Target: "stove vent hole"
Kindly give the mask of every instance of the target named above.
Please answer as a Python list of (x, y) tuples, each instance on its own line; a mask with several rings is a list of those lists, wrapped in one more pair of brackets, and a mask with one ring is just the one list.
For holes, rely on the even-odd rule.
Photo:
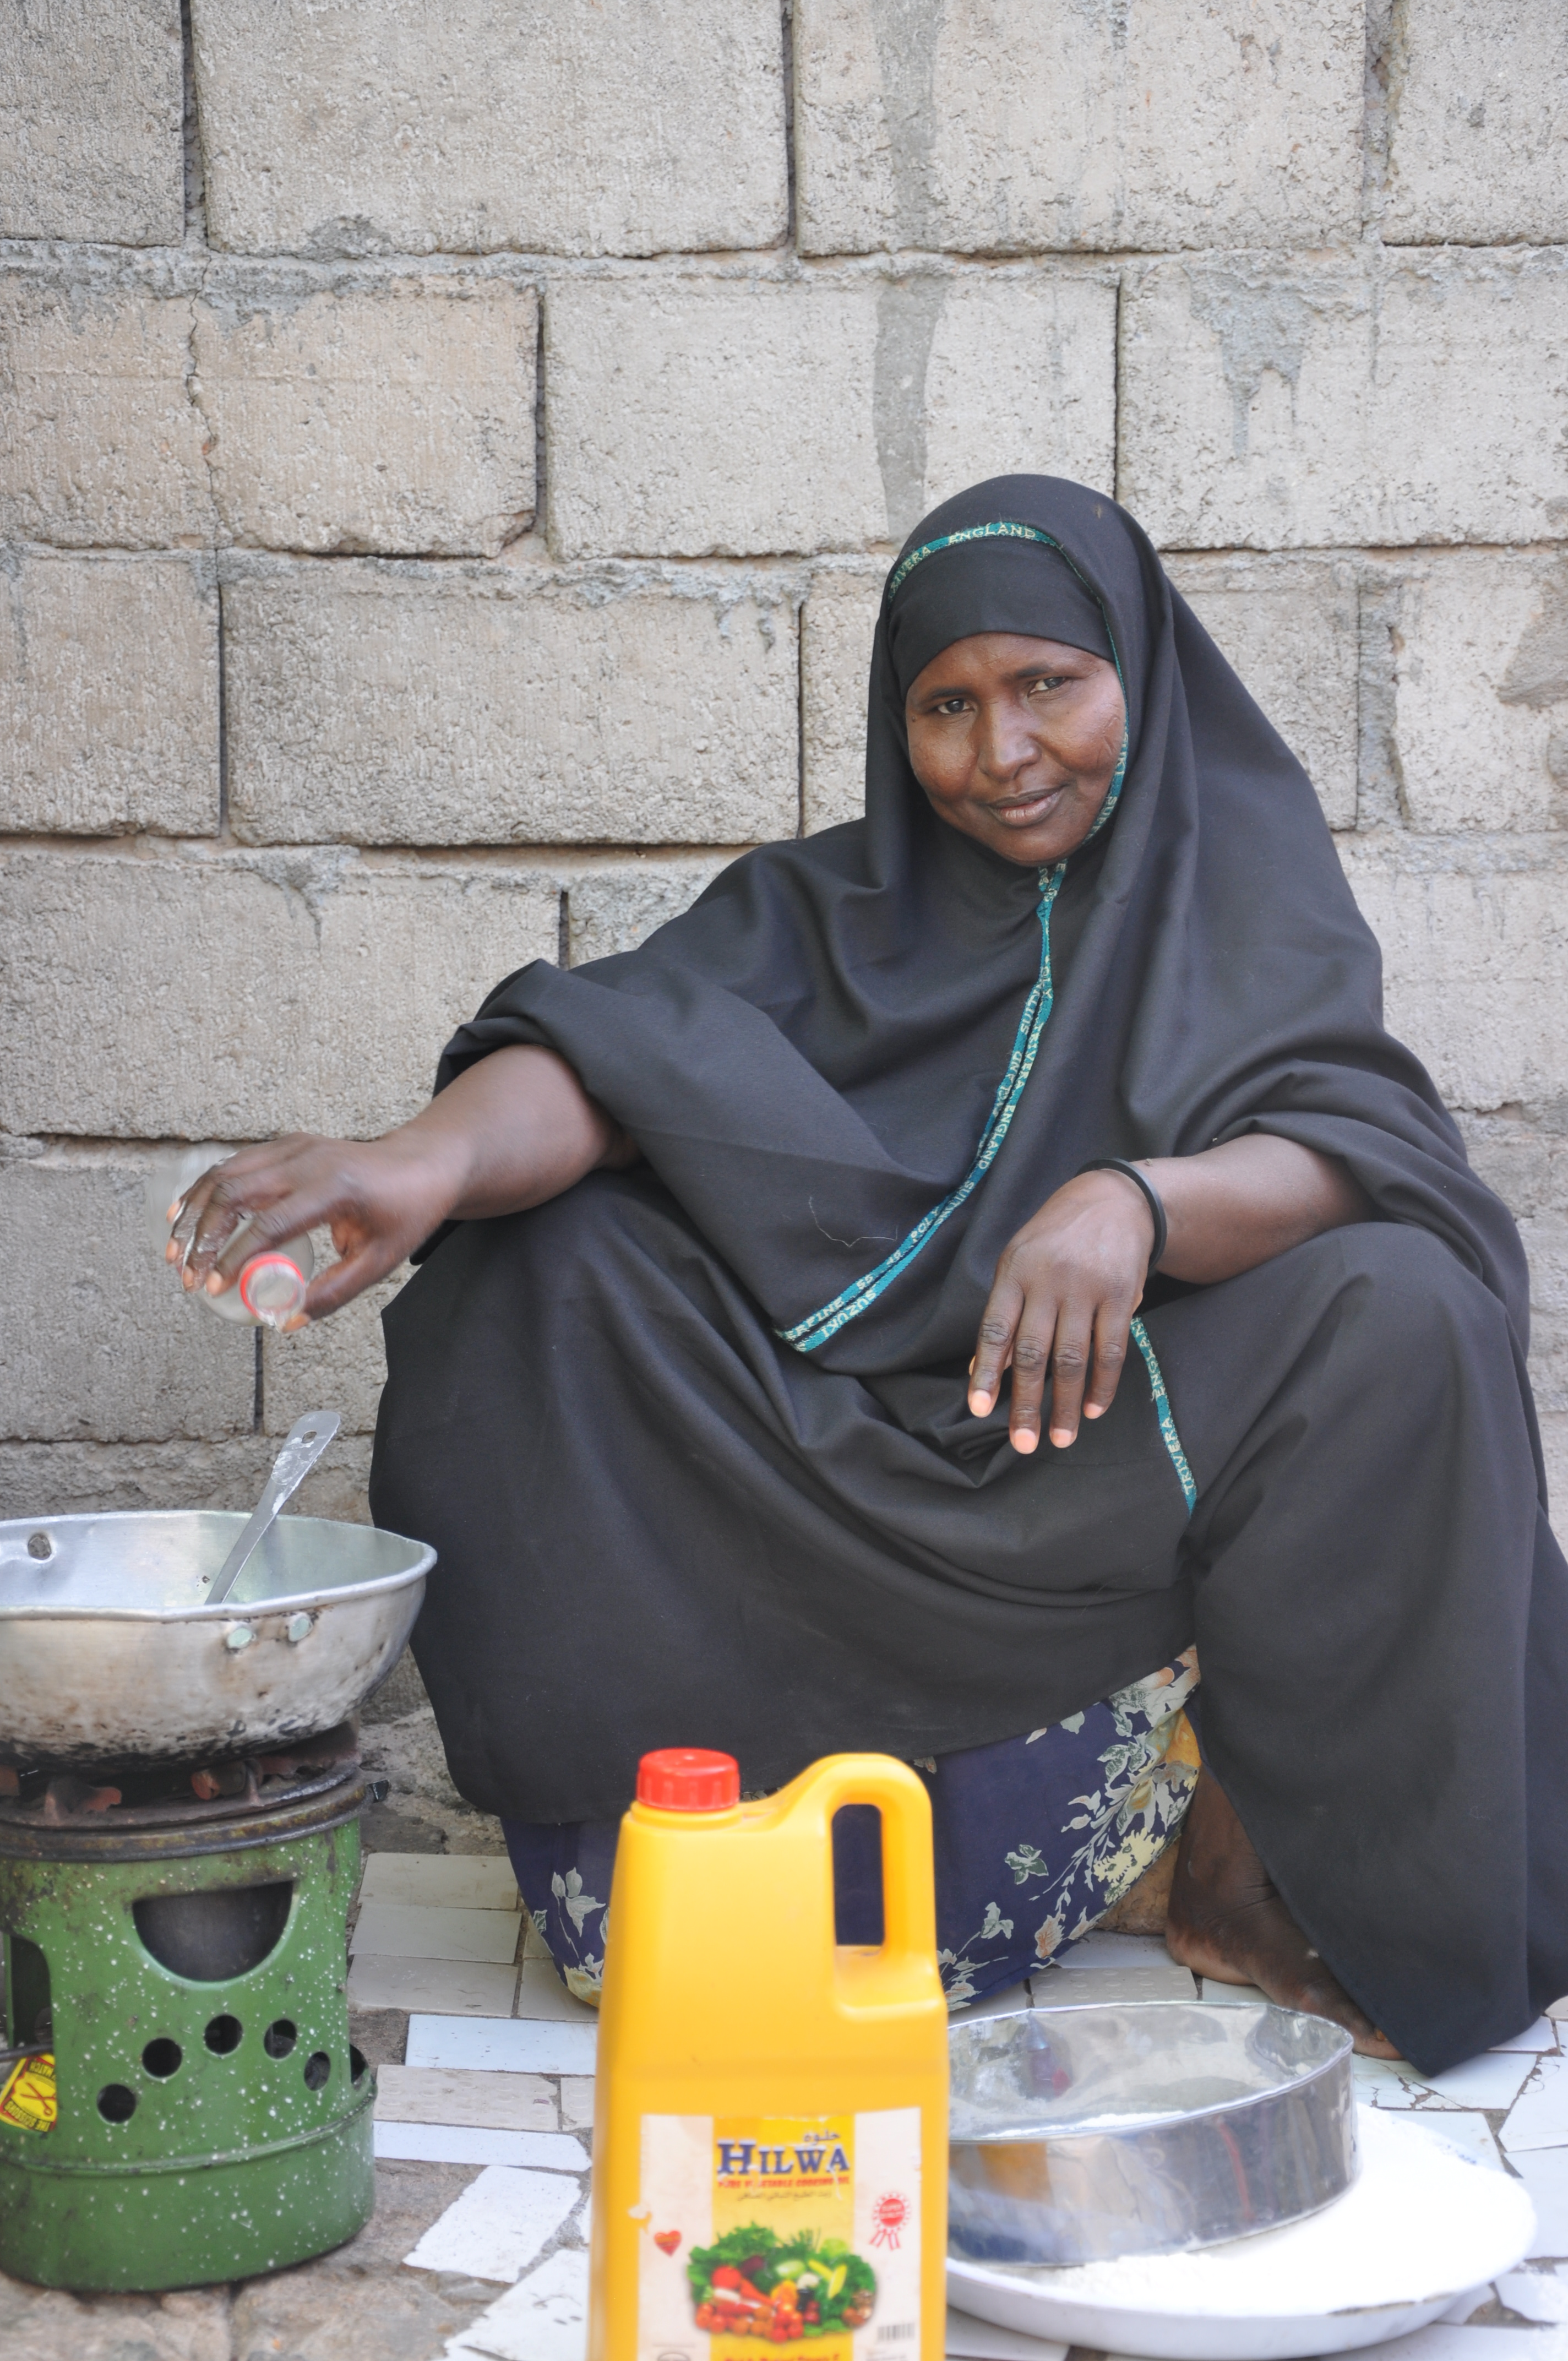
[(134, 2114), (137, 2103), (136, 2094), (124, 2084), (111, 2083), (100, 2091), (96, 2102), (99, 2113), (107, 2123), (117, 2124), (128, 2121)]
[(293, 2022), (280, 2018), (269, 2026), (263, 2037), (263, 2047), (268, 2056), (275, 2059), (285, 2058), (293, 2051), (297, 2039), (297, 2028)]
[(155, 2079), (167, 2080), (177, 2071), (182, 2061), (182, 2051), (179, 2044), (168, 2037), (157, 2037), (145, 2047), (142, 2055), (142, 2064), (147, 2072)]
[(351, 2045), (349, 2055), (351, 2081), (356, 2086), (361, 2081), (367, 2069), (367, 2060), (357, 2047)]
[(331, 2070), (331, 2061), (328, 2053), (318, 2051), (307, 2059), (303, 2071), (303, 2077), (308, 2089), (317, 2091), (324, 2087), (329, 2078)]
[(195, 1982), (225, 1982), (250, 1972), (267, 1959), (281, 1938), (290, 1913), (293, 1882), (281, 1881), (247, 1887), (222, 1887), (184, 1894), (149, 1896), (132, 1905), (138, 1938), (153, 1959), (172, 1973)]
[(23, 1936), (0, 1928), (0, 2038), (4, 2038), (7, 2015), (3, 2004), (7, 1969), (5, 1954), (8, 1949), (9, 2004), (9, 2028), (12, 2040), (17, 2044), (43, 2037), (52, 2039), (51, 1988), (48, 1959), (41, 1949)]
[(205, 2045), (214, 2055), (229, 2055), (238, 2048), (242, 2038), (242, 2027), (239, 2020), (229, 2015), (221, 2015), (209, 2021), (203, 2035)]

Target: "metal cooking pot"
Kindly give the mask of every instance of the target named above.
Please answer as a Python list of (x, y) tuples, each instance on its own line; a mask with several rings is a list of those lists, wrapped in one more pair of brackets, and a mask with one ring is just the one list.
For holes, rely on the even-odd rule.
[(311, 1518), (278, 1518), (222, 1607), (203, 1607), (201, 1597), (247, 1520), (242, 1512), (170, 1511), (0, 1521), (0, 1761), (21, 1766), (87, 1768), (192, 1762), (273, 1751), (333, 1727), (360, 1705), (392, 1671), (420, 1610), (433, 1549), (378, 1528)]

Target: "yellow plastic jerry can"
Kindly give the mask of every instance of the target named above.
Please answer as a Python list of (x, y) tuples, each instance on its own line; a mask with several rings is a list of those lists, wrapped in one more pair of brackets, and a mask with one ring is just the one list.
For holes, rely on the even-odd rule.
[[(734, 1759), (690, 1749), (644, 1757), (635, 1802), (623, 1820), (613, 1879), (599, 2034), (588, 2361), (756, 2361), (784, 2346), (812, 2361), (943, 2361), (948, 2074), (947, 2015), (936, 1961), (931, 1822), (927, 1794), (909, 1768), (881, 1755), (841, 1755), (819, 1762), (763, 1803), (741, 1804)], [(883, 1826), (884, 1942), (875, 1949), (836, 1946), (831, 1836), (834, 1813), (849, 1803), (878, 1806)]]

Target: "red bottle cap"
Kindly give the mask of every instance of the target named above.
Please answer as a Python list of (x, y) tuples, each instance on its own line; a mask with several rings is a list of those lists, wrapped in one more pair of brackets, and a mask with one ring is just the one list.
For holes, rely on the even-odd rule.
[(702, 1749), (671, 1748), (646, 1753), (640, 1762), (636, 1800), (663, 1810), (698, 1812), (726, 1810), (740, 1803), (740, 1773), (737, 1760), (724, 1753)]

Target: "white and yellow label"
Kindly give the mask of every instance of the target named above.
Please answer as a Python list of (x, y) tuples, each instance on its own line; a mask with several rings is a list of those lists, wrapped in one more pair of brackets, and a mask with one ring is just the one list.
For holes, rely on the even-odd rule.
[(45, 2052), (21, 2059), (0, 2088), (0, 2122), (26, 2131), (46, 2132), (54, 2126), (59, 2114), (54, 2056)]
[(736, 2118), (647, 2114), (641, 2125), (638, 2361), (759, 2361), (763, 2349), (799, 2346), (803, 2361), (915, 2361), (920, 2350), (920, 2110), (908, 2108), (806, 2117)]

